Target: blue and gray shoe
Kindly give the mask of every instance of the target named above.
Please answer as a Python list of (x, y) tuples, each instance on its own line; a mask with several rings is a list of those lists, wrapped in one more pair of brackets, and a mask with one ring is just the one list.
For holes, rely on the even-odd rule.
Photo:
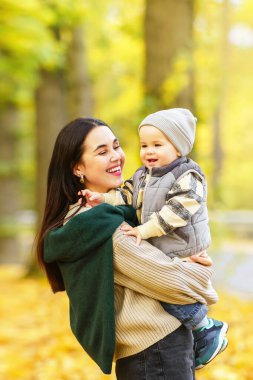
[(225, 350), (228, 344), (228, 341), (226, 337), (226, 333), (228, 329), (227, 323), (208, 318), (209, 324), (197, 330), (193, 330), (194, 339), (195, 361), (195, 369), (199, 369), (202, 368), (212, 360), (220, 353)]

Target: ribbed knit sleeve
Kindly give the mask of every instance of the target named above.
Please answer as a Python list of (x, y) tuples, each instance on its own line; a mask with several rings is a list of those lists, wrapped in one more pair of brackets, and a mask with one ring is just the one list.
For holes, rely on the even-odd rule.
[(187, 304), (197, 302), (210, 305), (218, 301), (218, 297), (211, 284), (210, 280), (212, 273), (212, 269), (201, 265), (197, 263), (185, 262), (178, 258), (169, 258), (158, 249), (144, 241), (138, 247), (135, 238), (125, 236), (121, 230), (117, 229), (113, 236), (114, 250), (114, 266), (115, 270), (114, 277), (114, 281), (118, 284), (158, 300), (171, 303), (182, 304)]

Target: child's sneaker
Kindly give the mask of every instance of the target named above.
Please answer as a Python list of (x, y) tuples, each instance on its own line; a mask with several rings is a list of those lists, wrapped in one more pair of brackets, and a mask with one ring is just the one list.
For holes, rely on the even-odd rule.
[(227, 323), (208, 318), (209, 324), (197, 330), (193, 331), (194, 340), (195, 360), (195, 369), (199, 369), (203, 367), (208, 363), (215, 358), (215, 356), (226, 349), (228, 342), (225, 336), (228, 329)]
[(222, 346), (219, 352), (218, 353), (218, 354), (222, 352), (227, 348), (228, 344), (228, 339), (225, 337), (223, 341)]

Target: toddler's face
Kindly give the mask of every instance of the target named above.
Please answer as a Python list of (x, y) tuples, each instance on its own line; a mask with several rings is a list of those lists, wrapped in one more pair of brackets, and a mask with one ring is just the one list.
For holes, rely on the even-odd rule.
[(142, 162), (147, 168), (160, 167), (169, 164), (178, 158), (179, 154), (177, 150), (174, 146), (162, 132), (158, 129), (152, 126), (141, 126), (139, 133), (141, 149), (140, 150), (140, 155)]

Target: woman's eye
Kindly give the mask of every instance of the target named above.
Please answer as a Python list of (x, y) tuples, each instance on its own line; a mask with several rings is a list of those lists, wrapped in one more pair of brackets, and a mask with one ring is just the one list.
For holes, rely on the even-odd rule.
[(106, 154), (106, 151), (101, 151), (97, 154), (102, 155)]
[(119, 149), (120, 147), (120, 145), (118, 145), (113, 148), (115, 149)]

